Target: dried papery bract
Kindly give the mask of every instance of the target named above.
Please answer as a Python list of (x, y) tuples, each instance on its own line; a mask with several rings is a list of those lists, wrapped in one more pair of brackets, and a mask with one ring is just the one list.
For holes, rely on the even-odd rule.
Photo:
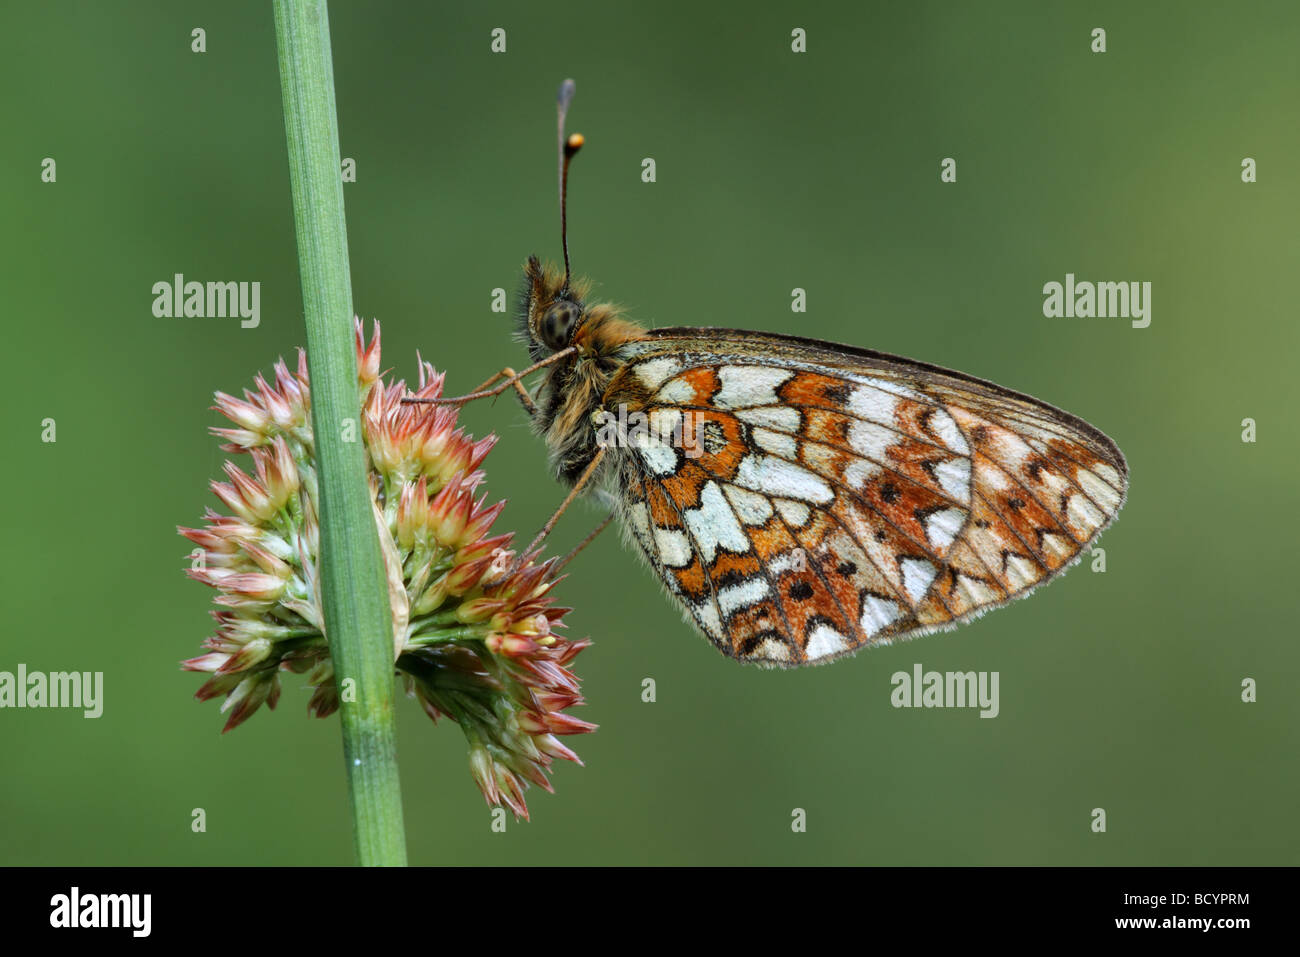
[[(401, 402), (402, 397), (439, 398), (444, 378), (421, 360), (418, 389), (381, 380), (379, 326), (367, 344), (358, 320), (356, 338), (363, 438), (368, 455), (370, 485), (392, 607), (395, 671), (431, 718), (449, 717), (462, 727), (469, 743), (471, 773), (488, 801), (527, 817), (524, 793), (530, 782), (551, 790), (547, 775), (555, 758), (579, 760), (556, 736), (594, 731), (595, 726), (565, 713), (583, 702), (571, 662), (590, 642), (567, 640), (556, 633), (568, 609), (552, 604), (556, 560), (511, 552), (512, 535), (490, 533), (504, 503), (488, 504), (481, 467), (496, 437), (475, 441), (457, 428), (455, 407)], [(204, 528), (178, 530), (202, 552), (187, 574), (217, 589), (216, 632), (204, 642), (206, 653), (182, 663), (185, 669), (211, 675), (196, 694), (202, 700), (224, 695), (225, 731), (236, 727), (265, 703), (273, 709), (280, 695), (280, 672), (305, 673), (313, 690), (308, 712), (324, 718), (340, 706), (333, 665), (324, 628), (318, 571), (319, 513), (306, 358), (300, 350), (296, 371), (279, 361), (271, 383), (259, 375), (241, 399), (218, 392), (215, 405), (234, 425), (212, 429), (228, 452), (250, 456), (249, 468), (226, 462), (225, 478), (211, 487), (230, 514), (207, 510)]]

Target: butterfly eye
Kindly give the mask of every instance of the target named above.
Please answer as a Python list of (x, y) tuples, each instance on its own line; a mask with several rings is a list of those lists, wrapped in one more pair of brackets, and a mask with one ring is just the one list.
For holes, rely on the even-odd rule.
[(555, 303), (544, 313), (540, 326), (540, 335), (545, 346), (558, 351), (568, 345), (570, 337), (579, 317), (579, 311), (577, 305), (564, 299)]

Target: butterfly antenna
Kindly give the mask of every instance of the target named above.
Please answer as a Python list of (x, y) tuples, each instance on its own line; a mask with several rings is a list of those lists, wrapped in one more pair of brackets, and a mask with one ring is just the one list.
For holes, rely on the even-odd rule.
[(559, 159), (559, 177), (562, 243), (565, 269), (563, 291), (567, 291), (569, 286), (570, 272), (569, 254), (567, 242), (567, 182), (571, 159), (579, 150), (585, 141), (581, 134), (576, 133), (566, 138), (565, 133), (565, 119), (576, 89), (576, 83), (571, 79), (566, 79), (561, 85), (557, 94), (557, 116)]

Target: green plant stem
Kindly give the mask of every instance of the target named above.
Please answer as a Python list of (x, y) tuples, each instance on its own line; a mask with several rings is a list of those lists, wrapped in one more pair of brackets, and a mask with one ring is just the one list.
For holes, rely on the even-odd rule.
[(318, 467), (320, 504), (320, 569), (327, 636), (340, 693), (340, 710), (357, 860), (364, 865), (404, 865), (406, 856), (396, 749), (392, 629), (387, 586), (368, 488), (360, 416), (350, 277), (327, 11), (323, 0), (275, 0), (274, 13), (305, 320), (313, 426)]

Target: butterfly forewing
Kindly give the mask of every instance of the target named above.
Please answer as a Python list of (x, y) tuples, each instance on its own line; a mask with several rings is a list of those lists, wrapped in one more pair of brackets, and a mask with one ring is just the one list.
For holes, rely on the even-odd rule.
[(649, 562), (703, 633), (730, 657), (787, 667), (829, 660), (862, 647), (950, 626), (1026, 593), (1064, 569), (1111, 520), (1123, 502), (1128, 474), (1120, 451), (1097, 429), (1040, 401), (965, 375), (889, 355), (792, 337), (714, 329), (661, 329), (627, 345), (624, 365), (611, 381), (603, 405), (644, 414), (650, 426), (618, 457), (621, 506), (626, 524)]

